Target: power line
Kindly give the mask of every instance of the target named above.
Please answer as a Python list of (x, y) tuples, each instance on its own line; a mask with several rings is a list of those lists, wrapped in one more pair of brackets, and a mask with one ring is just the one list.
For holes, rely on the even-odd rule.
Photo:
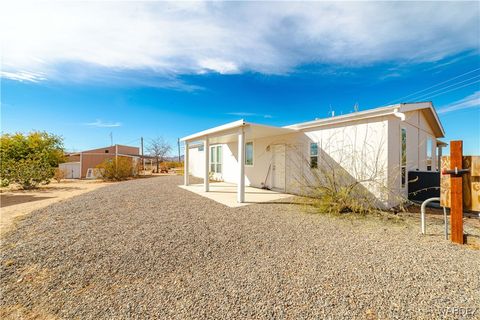
[(477, 76), (461, 81), (441, 88), (425, 94), (412, 98), (418, 100), (419, 100), (429, 96), (435, 93), (458, 85), (469, 81), (480, 77), (480, 75), (477, 75)]
[(426, 88), (415, 92), (397, 99), (387, 102), (386, 105), (393, 103), (397, 101), (400, 101), (404, 99), (423, 92), (449, 82), (453, 80), (457, 79), (464, 76), (480, 70), (480, 68), (478, 68), (462, 74), (449, 79), (432, 86)]
[(480, 80), (477, 80), (471, 83), (466, 84), (462, 86), (455, 88), (442, 92), (439, 93), (432, 96), (427, 97), (430, 98), (430, 99), (437, 96), (442, 95), (449, 92), (453, 91), (469, 86), (473, 84), (480, 83)]

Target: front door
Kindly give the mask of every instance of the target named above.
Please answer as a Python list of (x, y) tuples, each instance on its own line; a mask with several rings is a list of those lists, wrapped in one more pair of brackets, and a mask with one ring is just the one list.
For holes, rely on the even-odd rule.
[(273, 145), (273, 150), (272, 173), (272, 188), (278, 190), (285, 191), (285, 167), (286, 149), (285, 145), (279, 145)]

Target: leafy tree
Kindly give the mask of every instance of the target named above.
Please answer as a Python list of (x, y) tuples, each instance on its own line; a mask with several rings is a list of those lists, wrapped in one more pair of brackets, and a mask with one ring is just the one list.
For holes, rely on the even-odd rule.
[(40, 157), (38, 158), (31, 158), (23, 159), (19, 161), (15, 162), (9, 162), (8, 167), (12, 168), (9, 173), (8, 181), (17, 183), (24, 189), (32, 189), (37, 187), (40, 183), (48, 184), (53, 176), (54, 170), (48, 163), (46, 160)]
[(147, 149), (151, 156), (155, 157), (156, 161), (157, 172), (159, 172), (160, 161), (161, 162), (163, 162), (166, 156), (171, 150), (172, 149), (170, 145), (161, 137), (157, 137), (151, 141)]
[(64, 161), (63, 141), (61, 137), (45, 132), (39, 132), (35, 131), (27, 134), (18, 133), (12, 134), (2, 134), (0, 138), (0, 154), (1, 166), (0, 170), (2, 185), (7, 185), (10, 183), (18, 183), (23, 188), (27, 189), (36, 187), (42, 183), (48, 184), (54, 173), (54, 169), (60, 163)]

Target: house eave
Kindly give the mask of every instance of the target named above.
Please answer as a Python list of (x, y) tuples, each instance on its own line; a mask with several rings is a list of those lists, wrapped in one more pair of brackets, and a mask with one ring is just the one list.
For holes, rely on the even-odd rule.
[(398, 113), (420, 110), (429, 110), (431, 117), (432, 115), (433, 120), (430, 124), (434, 130), (436, 138), (442, 138), (445, 136), (445, 132), (436, 112), (431, 102), (417, 102), (413, 103), (401, 103), (373, 109), (324, 119), (320, 119), (287, 126), (283, 128), (290, 128), (298, 130), (307, 130), (319, 127), (329, 126), (339, 124), (356, 121), (385, 116), (394, 115)]
[(210, 135), (215, 134), (237, 128), (239, 128), (246, 125), (245, 119), (241, 119), (236, 121), (232, 122), (219, 126), (204, 130), (184, 137), (180, 139), (180, 141), (185, 142), (198, 140)]
[(179, 139), (184, 142), (194, 143), (200, 140), (204, 140), (207, 136), (211, 141), (211, 143), (226, 143), (236, 141), (237, 137), (238, 129), (242, 127), (246, 129), (244, 129), (246, 139), (256, 139), (270, 136), (288, 134), (297, 132), (297, 130), (289, 128), (279, 127), (247, 122), (243, 120), (233, 122), (220, 126), (208, 129)]
[(361, 120), (378, 117), (390, 115), (394, 114), (396, 110), (400, 109), (401, 105), (399, 104), (397, 105), (388, 106), (360, 112), (357, 112), (350, 114), (332, 117), (331, 118), (321, 119), (300, 123), (292, 125), (286, 126), (283, 128), (290, 128), (300, 130), (304, 130), (319, 127)]

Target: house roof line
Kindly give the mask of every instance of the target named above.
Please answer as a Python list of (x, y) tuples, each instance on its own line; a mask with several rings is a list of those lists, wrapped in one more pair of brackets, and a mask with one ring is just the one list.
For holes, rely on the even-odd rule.
[(334, 117), (314, 120), (286, 126), (285, 127), (299, 130), (310, 129), (316, 127), (342, 123), (347, 122), (372, 118), (405, 112), (420, 110), (429, 110), (435, 121), (435, 122), (438, 127), (438, 137), (444, 137), (445, 133), (443, 127), (431, 102), (417, 102), (413, 103), (401, 103), (367, 110)]
[(184, 137), (179, 140), (184, 141), (193, 141), (196, 139), (201, 139), (207, 136), (216, 134), (245, 126), (279, 129), (284, 129), (291, 130), (292, 132), (309, 129), (317, 127), (335, 124), (340, 124), (346, 122), (361, 120), (383, 116), (392, 115), (399, 116), (399, 113), (420, 110), (429, 110), (434, 122), (429, 124), (438, 128), (433, 128), (436, 133), (436, 137), (444, 137), (445, 133), (444, 129), (433, 106), (432, 102), (415, 102), (413, 103), (401, 103), (367, 110), (334, 117), (314, 120), (281, 127), (271, 126), (247, 122), (243, 119), (201, 131)]
[(117, 147), (121, 147), (134, 148), (139, 149), (139, 147), (126, 145), (119, 144), (115, 144), (113, 145), (102, 147), (92, 149), (84, 150), (77, 153), (90, 153), (88, 152), (93, 151), (101, 149), (106, 149), (113, 148), (117, 146)]
[(180, 141), (187, 141), (195, 139), (199, 139), (203, 137), (223, 131), (229, 130), (241, 127), (246, 125), (245, 119), (241, 119), (239, 120), (222, 125), (205, 130), (193, 134), (188, 136), (186, 136), (180, 139)]
[(358, 120), (368, 118), (370, 118), (392, 114), (393, 114), (396, 109), (400, 108), (400, 105), (393, 105), (389, 106), (383, 107), (361, 111), (329, 118), (325, 118), (308, 121), (286, 126), (286, 128), (305, 129), (318, 126), (339, 123)]
[(254, 123), (252, 122), (247, 122), (243, 119), (236, 121), (212, 128), (184, 137), (179, 140), (183, 141), (187, 141), (194, 142), (197, 140), (201, 140), (208, 136), (213, 138), (224, 135), (228, 135), (235, 134), (234, 130), (238, 128), (245, 127), (245, 135), (252, 135), (252, 137), (260, 137), (265, 136), (265, 129), (270, 130), (271, 135), (275, 135), (286, 134), (296, 132), (297, 130), (289, 128)]

